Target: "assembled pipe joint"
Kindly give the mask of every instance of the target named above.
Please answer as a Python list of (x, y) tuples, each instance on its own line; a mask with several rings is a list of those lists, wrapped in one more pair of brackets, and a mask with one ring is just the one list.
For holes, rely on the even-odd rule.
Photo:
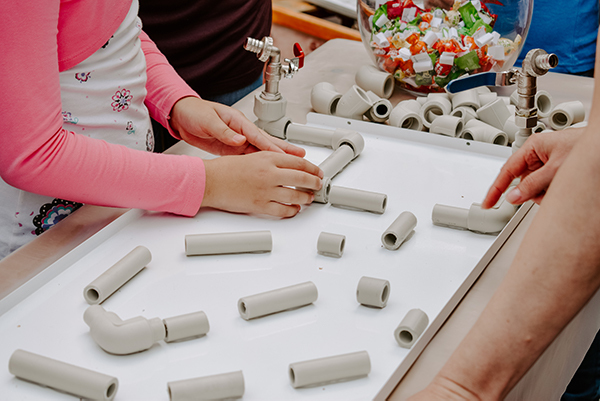
[(466, 229), (475, 232), (486, 234), (496, 234), (502, 230), (516, 212), (517, 207), (504, 200), (503, 196), (496, 206), (490, 209), (484, 210), (479, 203), (473, 203), (469, 209), (437, 204), (433, 207), (432, 216), (433, 224), (446, 227), (460, 229)]

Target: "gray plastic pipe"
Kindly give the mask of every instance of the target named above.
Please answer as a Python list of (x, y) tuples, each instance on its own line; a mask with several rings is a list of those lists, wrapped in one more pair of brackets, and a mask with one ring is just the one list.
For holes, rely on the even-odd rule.
[(340, 258), (343, 254), (345, 245), (346, 237), (343, 235), (325, 232), (321, 232), (318, 238), (317, 245), (317, 250), (319, 254), (326, 256)]
[(152, 258), (150, 251), (145, 246), (138, 246), (111, 267), (88, 285), (85, 288), (83, 293), (85, 301), (90, 305), (102, 303), (105, 300), (132, 278), (140, 272), (143, 268), (149, 264)]
[(387, 304), (388, 299), (391, 291), (389, 280), (385, 280), (364, 276), (359, 281), (356, 293), (357, 300), (360, 304), (371, 307), (380, 308), (384, 308)]
[(248, 320), (308, 305), (316, 301), (318, 297), (318, 290), (313, 282), (306, 282), (261, 293), (240, 298), (238, 302), (238, 311), (243, 319)]
[(398, 249), (412, 231), (413, 231), (417, 224), (417, 219), (411, 212), (405, 211), (400, 214), (396, 219), (383, 233), (381, 239), (382, 243), (386, 249), (393, 250)]
[(115, 313), (106, 311), (99, 305), (93, 305), (88, 308), (84, 314), (84, 321), (90, 328), (90, 333), (95, 342), (105, 351), (112, 354), (120, 355), (131, 354), (149, 349), (156, 342), (162, 340), (170, 342), (203, 335), (209, 331), (209, 325), (206, 316), (203, 312), (192, 313), (162, 320), (158, 318), (147, 319), (143, 317), (136, 317), (123, 321)]
[[(358, 135), (362, 138), (358, 132), (341, 128), (338, 128), (334, 130), (312, 127), (300, 124), (293, 123), (288, 126), (286, 134), (288, 141), (327, 147), (332, 149), (336, 149), (343, 143), (353, 144), (354, 135)], [(362, 147), (364, 147), (364, 139), (363, 141)]]
[(490, 234), (496, 234), (502, 230), (516, 212), (517, 207), (505, 201), (503, 196), (500, 201), (492, 209), (482, 210), (479, 203), (473, 203), (469, 209), (437, 204), (433, 207), (432, 220), (435, 225), (459, 229), (465, 229), (479, 233)]
[(380, 214), (384, 214), (387, 204), (387, 195), (379, 193), (331, 185), (329, 193), (329, 202), (334, 206), (354, 210), (367, 211)]
[(185, 236), (185, 248), (187, 256), (222, 254), (247, 253), (258, 253), (271, 252), (272, 248), (272, 238), (270, 230), (262, 231), (235, 232), (223, 233), (195, 234)]
[(352, 380), (358, 379), (366, 376), (370, 373), (371, 367), (369, 355), (366, 351), (357, 352), (293, 363), (289, 364), (289, 376), (292, 387), (297, 388), (321, 385)]
[(429, 319), (425, 312), (419, 309), (411, 309), (405, 316), (394, 332), (394, 336), (399, 345), (404, 348), (411, 348), (412, 346), (422, 334), (425, 330), (429, 323)]
[(63, 362), (19, 349), (14, 351), (9, 361), (9, 372), (19, 378), (77, 396), (85, 399), (109, 401), (115, 397), (118, 389), (118, 379), (114, 377)]
[(344, 169), (354, 158), (354, 151), (350, 146), (346, 145), (342, 145), (327, 157), (319, 166), (323, 171), (325, 176), (332, 178)]
[(171, 382), (167, 383), (170, 399), (172, 401), (216, 400), (233, 399), (241, 398), (244, 395), (245, 387), (244, 379), (242, 371), (232, 372)]

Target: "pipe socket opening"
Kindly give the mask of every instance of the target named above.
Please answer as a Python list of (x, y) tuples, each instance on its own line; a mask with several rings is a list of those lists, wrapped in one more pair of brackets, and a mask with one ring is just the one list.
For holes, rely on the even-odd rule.
[(416, 130), (419, 130), (420, 124), (418, 119), (414, 117), (409, 117), (402, 121), (401, 128)]
[(432, 123), (436, 118), (442, 115), (443, 115), (443, 110), (439, 107), (435, 105), (425, 110), (423, 114), (428, 123)]
[(389, 287), (390, 286), (386, 285), (385, 286), (383, 289), (381, 296), (381, 301), (384, 303), (386, 303), (389, 296)]
[(494, 138), (493, 143), (499, 145), (505, 146), (507, 143), (507, 137), (503, 135), (499, 135)]
[(537, 99), (536, 104), (537, 109), (543, 114), (548, 113), (551, 111), (552, 106), (552, 102), (550, 98), (548, 96), (544, 95), (540, 95)]
[(100, 297), (100, 296), (99, 292), (95, 289), (93, 288), (91, 288), (87, 290), (86, 295), (86, 299), (91, 302), (94, 303), (98, 301)]
[(384, 84), (384, 94), (386, 98), (388, 98), (392, 95), (394, 88), (394, 78), (390, 76), (386, 80)]
[(466, 131), (462, 133), (462, 138), (468, 140), (474, 140), (474, 138), (471, 132), (467, 131)]
[(413, 335), (407, 330), (401, 330), (398, 335), (399, 335), (399, 338), (402, 343), (410, 344), (413, 340)]
[(116, 392), (117, 387), (116, 383), (111, 383), (109, 387), (107, 388), (105, 397), (108, 399), (109, 399), (113, 397), (115, 392)]
[(239, 303), (239, 308), (240, 312), (242, 315), (246, 315), (247, 311), (247, 309), (244, 301)]
[(341, 241), (340, 246), (340, 252), (341, 254), (344, 250), (345, 244), (345, 239), (344, 237)]
[(375, 113), (377, 117), (383, 117), (389, 114), (389, 108), (384, 104), (378, 104), (374, 109)]
[(331, 115), (336, 115), (338, 105), (341, 97), (337, 97), (331, 102), (330, 109), (329, 111)]
[(456, 126), (455, 131), (454, 137), (459, 137), (463, 130), (463, 125), (462, 121), (459, 121)]
[(289, 370), (289, 376), (290, 380), (294, 386), (295, 384), (295, 374), (294, 369), (290, 367)]
[(561, 112), (556, 112), (552, 117), (552, 121), (555, 126), (562, 128), (568, 126), (568, 117), (565, 113)]
[(384, 241), (387, 246), (391, 247), (395, 245), (398, 239), (396, 235), (392, 233), (387, 233), (384, 237)]

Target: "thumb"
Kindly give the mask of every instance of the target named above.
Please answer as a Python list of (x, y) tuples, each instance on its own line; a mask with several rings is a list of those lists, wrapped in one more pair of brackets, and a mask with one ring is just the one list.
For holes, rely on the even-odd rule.
[(218, 115), (207, 124), (207, 128), (209, 135), (223, 143), (230, 146), (239, 146), (243, 145), (246, 141), (246, 137), (238, 133), (232, 129), (220, 119)]

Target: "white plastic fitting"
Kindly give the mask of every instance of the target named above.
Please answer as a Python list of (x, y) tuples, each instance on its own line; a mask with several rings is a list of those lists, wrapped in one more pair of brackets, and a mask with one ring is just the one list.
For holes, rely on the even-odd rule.
[(262, 120), (260, 119), (255, 122), (255, 125), (263, 130), (272, 136), (282, 139), (286, 139), (286, 130), (291, 122), (290, 118), (284, 116), (278, 120), (270, 121)]
[(538, 117), (543, 118), (548, 117), (553, 109), (553, 100), (550, 94), (546, 91), (542, 90), (537, 90), (535, 97), (535, 104), (538, 111)]
[(83, 294), (84, 298), (88, 304), (92, 305), (101, 303), (109, 297), (150, 263), (152, 256), (149, 250), (143, 246), (138, 246), (126, 255), (111, 267), (88, 285), (84, 289)]
[(31, 382), (45, 386), (86, 399), (108, 401), (113, 400), (117, 392), (119, 383), (117, 378), (43, 356), (19, 349), (16, 349), (9, 360), (9, 372), (19, 378)]
[(162, 320), (158, 318), (147, 319), (140, 316), (123, 321), (115, 313), (106, 311), (101, 305), (91, 305), (84, 314), (84, 321), (90, 328), (90, 333), (95, 342), (105, 351), (112, 354), (121, 355), (131, 354), (149, 349), (158, 341), (163, 340), (170, 342), (203, 335), (209, 331), (209, 325), (206, 316), (203, 312), (192, 313)]
[(481, 89), (482, 87), (477, 88), (477, 89), (479, 93), (479, 99), (480, 107), (481, 107), (487, 104), (496, 100), (498, 96), (496, 92), (482, 92)]
[(393, 250), (398, 249), (417, 225), (417, 218), (410, 212), (404, 210), (383, 233), (381, 239), (382, 243), (386, 249)]
[(472, 140), (506, 146), (508, 142), (508, 135), (504, 132), (490, 125), (476, 119), (472, 119), (466, 123), (462, 134), (462, 138), (468, 140)]
[(366, 376), (370, 373), (371, 367), (369, 355), (366, 351), (351, 353), (310, 360), (289, 364), (289, 376), (292, 387), (297, 388), (321, 385), (347, 381), (358, 379)]
[(337, 105), (342, 96), (342, 94), (338, 92), (332, 84), (328, 82), (320, 82), (313, 87), (311, 91), (311, 107), (317, 112), (323, 114), (332, 115), (336, 114)]
[(411, 309), (402, 320), (394, 332), (394, 336), (400, 347), (407, 348), (411, 348), (413, 345), (426, 329), (429, 323), (428, 315), (420, 309)]
[(462, 106), (454, 109), (451, 113), (452, 116), (458, 117), (462, 119), (463, 121), (463, 127), (464, 129), (464, 124), (473, 119), (477, 119), (477, 115), (475, 110), (470, 107), (466, 107)]
[(394, 87), (394, 79), (392, 75), (379, 69), (372, 65), (365, 65), (360, 68), (356, 74), (355, 79), (357, 85), (366, 91), (371, 91), (380, 98), (389, 99), (393, 93)]
[(356, 293), (357, 300), (360, 304), (371, 307), (380, 308), (384, 308), (387, 304), (391, 290), (389, 281), (381, 279), (364, 276), (359, 281)]
[(324, 176), (332, 178), (336, 176), (340, 172), (355, 158), (355, 154), (353, 149), (349, 145), (345, 144), (337, 149), (327, 157), (324, 161), (319, 164), (319, 166), (324, 173)]
[(185, 236), (185, 250), (187, 256), (223, 254), (246, 253), (258, 253), (271, 252), (272, 248), (272, 236), (269, 230), (261, 231), (235, 232), (222, 233), (194, 234)]
[(446, 97), (440, 96), (428, 96), (427, 100), (422, 106), (419, 113), (425, 127), (429, 128), (434, 119), (442, 115), (449, 115), (452, 110), (452, 106), (450, 101)]
[(385, 194), (349, 188), (337, 186), (331, 186), (329, 193), (329, 201), (332, 206), (354, 210), (367, 211), (380, 214), (384, 214), (387, 204), (387, 195)]
[(317, 245), (317, 250), (319, 254), (330, 257), (336, 257), (338, 258), (342, 256), (344, 251), (346, 238), (344, 235), (337, 234), (325, 232), (321, 232), (318, 238)]
[(541, 121), (538, 121), (537, 126), (533, 128), (533, 132), (536, 133), (542, 132), (546, 130), (547, 128), (545, 124)]
[(421, 105), (417, 100), (409, 99), (398, 103), (392, 110), (389, 117), (389, 124), (392, 126), (408, 129), (419, 131), (423, 131), (423, 122), (419, 114)]
[(515, 116), (511, 115), (506, 121), (502, 130), (500, 130), (506, 133), (508, 138), (508, 142), (511, 143), (516, 139), (516, 136), (520, 129), (519, 128), (516, 124), (515, 121)]
[(325, 176), (322, 180), (322, 187), (317, 191), (312, 191), (314, 195), (314, 197), (313, 202), (325, 204), (329, 202), (329, 194), (331, 187), (331, 180), (330, 178)]
[(341, 117), (359, 120), (363, 120), (363, 115), (372, 107), (372, 103), (366, 92), (357, 85), (353, 85), (347, 92), (343, 94), (338, 103), (336, 111), (336, 115)]
[(340, 146), (345, 145), (349, 146), (353, 150), (355, 159), (361, 154), (364, 149), (364, 138), (358, 132), (349, 130), (341, 129), (336, 129), (332, 138), (332, 149), (337, 150)]
[(381, 98), (371, 91), (368, 91), (367, 94), (372, 103), (372, 107), (368, 109), (364, 115), (367, 119), (373, 122), (382, 123), (388, 120), (393, 107), (390, 101), (386, 99)]
[(511, 115), (505, 103), (501, 99), (497, 99), (480, 107), (477, 111), (478, 118), (482, 121), (502, 131), (506, 121)]
[(516, 212), (517, 206), (511, 204), (502, 198), (493, 208), (485, 210), (481, 208), (479, 203), (473, 203), (469, 209), (437, 204), (434, 207), (432, 213), (432, 220), (435, 225), (459, 229), (466, 229), (476, 232), (486, 234), (496, 234), (502, 230)]
[(245, 384), (242, 371), (236, 371), (227, 373), (175, 381), (167, 383), (170, 399), (170, 401), (218, 400), (235, 399), (243, 397), (245, 389)]
[(558, 104), (551, 112), (549, 116), (549, 122), (551, 127), (555, 130), (562, 130), (574, 124), (584, 121), (585, 117), (585, 110), (582, 102), (578, 101), (571, 101)]
[(430, 125), (429, 132), (446, 136), (455, 137), (461, 137), (463, 129), (463, 120), (459, 117), (454, 116), (450, 115), (443, 115), (436, 118)]
[(457, 93), (452, 96), (452, 105), (453, 109), (460, 107), (469, 107), (473, 109), (473, 110), (477, 110), (480, 106), (479, 95), (476, 89), (471, 89), (463, 91)]
[(280, 312), (309, 305), (316, 301), (318, 297), (318, 290), (313, 282), (308, 281), (303, 283), (277, 289), (257, 294), (243, 297), (238, 300), (238, 311), (243, 319), (248, 320)]

